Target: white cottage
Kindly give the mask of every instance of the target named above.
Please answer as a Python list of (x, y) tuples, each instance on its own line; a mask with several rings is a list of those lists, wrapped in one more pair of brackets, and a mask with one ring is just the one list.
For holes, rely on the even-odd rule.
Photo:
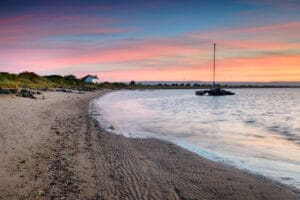
[(92, 83), (99, 84), (100, 82), (100, 80), (97, 75), (93, 76), (92, 75), (88, 75), (84, 77), (83, 76), (82, 80), (87, 83)]

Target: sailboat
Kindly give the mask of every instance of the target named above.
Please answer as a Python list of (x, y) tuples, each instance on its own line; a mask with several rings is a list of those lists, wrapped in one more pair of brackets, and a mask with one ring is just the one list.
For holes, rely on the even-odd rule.
[(217, 96), (232, 95), (236, 94), (234, 93), (233, 92), (222, 89), (221, 89), (220, 85), (217, 85), (215, 81), (215, 55), (216, 49), (216, 45), (214, 42), (214, 56), (213, 73), (213, 79), (212, 88), (208, 90), (199, 90), (195, 92), (196, 95), (200, 95), (200, 96), (204, 95)]

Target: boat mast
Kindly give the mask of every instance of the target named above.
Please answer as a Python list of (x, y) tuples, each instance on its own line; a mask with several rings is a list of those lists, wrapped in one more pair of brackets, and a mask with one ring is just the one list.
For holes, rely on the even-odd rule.
[(215, 87), (215, 55), (216, 49), (216, 45), (214, 42), (214, 56), (213, 69), (213, 87)]

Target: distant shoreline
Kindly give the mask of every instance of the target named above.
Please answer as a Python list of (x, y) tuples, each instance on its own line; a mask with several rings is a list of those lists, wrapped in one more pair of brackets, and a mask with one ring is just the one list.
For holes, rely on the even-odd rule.
[[(59, 75), (55, 75), (41, 76), (33, 72), (23, 72), (19, 74), (13, 74), (5, 72), (0, 72), (0, 94), (4, 94), (13, 93), (15, 90), (24, 88), (37, 90), (36, 89), (44, 91), (49, 90), (54, 90), (58, 88), (73, 89), (81, 91), (93, 91), (101, 89), (204, 89), (211, 88), (211, 82), (203, 81), (134, 81), (134, 80), (126, 82), (104, 82), (96, 77), (99, 83), (87, 82), (82, 78), (77, 78), (76, 76), (72, 75), (63, 76)], [(300, 88), (300, 82), (294, 82), (225, 82), (221, 81), (216, 83), (225, 88)]]

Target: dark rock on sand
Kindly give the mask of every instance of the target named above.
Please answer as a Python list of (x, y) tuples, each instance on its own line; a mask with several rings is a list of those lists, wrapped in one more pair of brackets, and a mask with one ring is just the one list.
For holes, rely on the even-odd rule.
[(16, 94), (18, 91), (18, 89), (12, 88), (7, 89), (1, 88), (0, 89), (0, 95), (3, 94)]
[(18, 93), (17, 91), (17, 96), (28, 98), (30, 98), (35, 99), (36, 97), (34, 95), (35, 93), (28, 89), (21, 89)]
[(73, 92), (71, 89), (63, 88), (58, 88), (54, 91), (61, 92), (70, 93), (74, 93)]

